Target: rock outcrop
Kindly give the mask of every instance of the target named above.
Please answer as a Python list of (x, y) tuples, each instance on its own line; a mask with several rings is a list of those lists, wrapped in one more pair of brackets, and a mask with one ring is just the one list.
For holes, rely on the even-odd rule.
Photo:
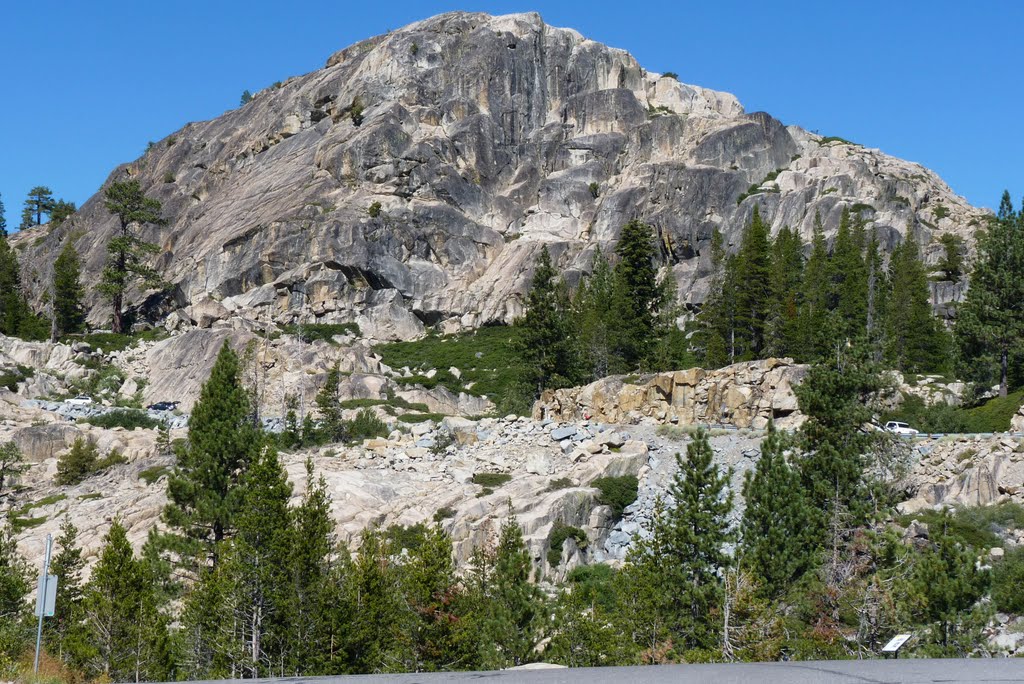
[[(575, 31), (546, 25), (536, 13), (501, 16), (456, 12), (435, 17), (359, 43), (330, 56), (324, 68), (259, 91), (250, 103), (209, 121), (189, 123), (110, 175), (108, 182), (131, 177), (162, 203), (166, 226), (146, 226), (143, 237), (161, 247), (155, 266), (171, 286), (169, 293), (133, 292), (129, 298), (143, 319), (164, 320), (169, 327), (212, 327), (231, 314), (282, 321), (358, 322), (369, 337), (408, 340), (439, 321), (449, 330), (514, 319), (523, 311), (523, 295), (536, 254), (545, 244), (570, 282), (589, 269), (595, 246), (609, 253), (627, 220), (638, 217), (655, 227), (661, 264), (674, 272), (683, 304), (700, 304), (707, 293), (710, 271), (709, 243), (716, 228), (732, 246), (756, 206), (775, 231), (788, 224), (809, 241), (817, 216), (831, 238), (845, 208), (868, 219), (885, 250), (908, 236), (919, 242), (928, 264), (941, 257), (940, 235), (956, 233), (973, 253), (973, 232), (986, 218), (927, 169), (848, 142), (785, 125), (765, 113), (746, 113), (736, 98), (645, 70), (629, 53), (588, 40)], [(98, 193), (60, 228), (39, 227), (13, 235), (29, 290), (42, 297), (56, 253), (71, 239), (81, 254), (92, 323), (110, 320), (95, 286), (115, 224)], [(932, 292), (937, 308), (962, 296), (963, 283), (943, 283)]]
[(695, 368), (640, 377), (611, 376), (582, 387), (545, 391), (533, 409), (534, 418), (565, 421), (588, 420), (627, 424), (647, 419), (689, 425), (725, 424), (743, 428), (765, 428), (771, 419), (780, 428), (796, 427), (803, 421), (792, 388), (803, 379), (807, 366), (795, 364), (789, 359), (768, 359), (761, 361), (740, 363), (711, 371)]

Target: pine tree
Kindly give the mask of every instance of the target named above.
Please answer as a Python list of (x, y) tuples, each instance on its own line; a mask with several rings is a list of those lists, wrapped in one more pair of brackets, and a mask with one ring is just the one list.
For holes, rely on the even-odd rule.
[(33, 574), (28, 564), (19, 553), (13, 530), (6, 522), (0, 529), (0, 658), (5, 657), (11, 660), (21, 655), (28, 642), (30, 631), (29, 621), (30, 611), (26, 597), (30, 591)]
[(53, 312), (57, 332), (59, 336), (83, 332), (85, 320), (84, 307), (82, 303), (83, 289), (80, 282), (80, 266), (78, 253), (69, 239), (54, 263), (53, 286), (54, 299)]
[(55, 483), (59, 485), (73, 485), (81, 482), (90, 475), (96, 472), (99, 459), (99, 449), (95, 442), (90, 438), (77, 437), (69, 450), (58, 457)]
[(755, 205), (751, 220), (744, 229), (739, 250), (734, 263), (736, 269), (737, 305), (737, 360), (750, 360), (760, 358), (765, 345), (766, 322), (770, 303), (770, 285), (771, 259), (769, 235), (769, 227), (761, 218), (759, 210)]
[(78, 210), (75, 203), (61, 199), (53, 203), (50, 210), (50, 224), (55, 227), (60, 226)]
[(885, 332), (885, 321), (888, 315), (888, 300), (889, 282), (877, 238), (876, 232), (872, 229), (868, 244), (865, 260), (867, 271), (867, 297), (866, 322), (865, 329), (870, 358), (877, 363), (882, 361)]
[(105, 208), (119, 219), (119, 230), (107, 245), (108, 261), (102, 273), (98, 290), (110, 299), (113, 309), (113, 333), (124, 333), (123, 300), (132, 282), (138, 281), (151, 286), (160, 283), (160, 278), (156, 271), (146, 264), (148, 257), (159, 252), (159, 247), (142, 239), (137, 232), (147, 224), (162, 225), (166, 222), (161, 216), (161, 203), (157, 200), (144, 195), (138, 180), (113, 182), (105, 191)]
[(761, 455), (754, 473), (748, 472), (744, 483), (743, 492), (746, 503), (741, 530), (741, 565), (750, 570), (760, 581), (764, 592), (769, 596), (776, 596), (787, 590), (812, 564), (816, 541), (811, 535), (813, 516), (797, 472), (786, 460), (785, 452), (788, 445), (785, 437), (769, 424), (768, 433), (761, 445)]
[(608, 375), (611, 367), (612, 342), (615, 324), (613, 319), (614, 287), (614, 276), (610, 265), (601, 250), (597, 248), (594, 254), (590, 276), (583, 280), (573, 301), (572, 326), (575, 331), (585, 368), (582, 380), (596, 380)]
[(538, 257), (527, 299), (525, 316), (516, 324), (522, 329), (521, 353), (529, 383), (537, 398), (545, 388), (566, 386), (574, 374), (574, 367), (566, 317), (568, 302), (563, 290), (560, 286), (547, 247), (543, 246)]
[(831, 276), (830, 307), (834, 312), (837, 330), (842, 340), (855, 340), (863, 336), (866, 327), (867, 309), (867, 271), (863, 255), (865, 244), (864, 222), (860, 219), (853, 220), (848, 209), (844, 207), (831, 258), (830, 270)]
[(35, 186), (29, 192), (25, 201), (20, 229), (24, 230), (43, 223), (43, 215), (51, 212), (54, 206), (54, 202), (51, 190), (44, 186)]
[(965, 301), (958, 309), (956, 328), (957, 339), (963, 359), (976, 372), (994, 367), (994, 375), (999, 380), (1000, 396), (1006, 397), (1008, 390), (1011, 359), (1019, 348), (1024, 337), (1024, 223), (1013, 210), (1008, 192), (1004, 192), (997, 218), (990, 223), (988, 230), (978, 241), (978, 252)]
[(235, 649), (244, 655), (239, 661), (240, 674), (246, 678), (264, 676), (273, 671), (274, 664), (283, 662), (287, 654), (290, 571), (290, 558), (292, 549), (291, 514), (288, 505), (292, 489), (273, 449), (268, 447), (248, 470), (245, 483), (244, 497), (236, 518), (237, 529), (229, 562), (232, 569), (232, 591), (235, 595), (232, 604), (237, 607), (231, 618), (237, 644)]
[(27, 314), (27, 307), (25, 302), (20, 279), (20, 268), (16, 254), (10, 247), (5, 235), (0, 235), (0, 334), (11, 336), (17, 335), (22, 326), (22, 320)]
[(51, 572), (58, 580), (53, 619), (43, 621), (47, 648), (63, 661), (77, 662), (84, 648), (84, 635), (81, 622), (83, 592), (81, 575), (84, 565), (81, 548), (77, 544), (78, 530), (67, 516), (60, 525), (60, 535), (56, 541), (57, 552), (54, 557), (51, 566)]
[(657, 282), (657, 272), (654, 265), (655, 251), (650, 227), (636, 219), (624, 225), (615, 251), (619, 259), (614, 268), (614, 312), (616, 324), (613, 342), (613, 372), (627, 372), (642, 367), (651, 354), (656, 340), (656, 321), (662, 293)]
[(826, 244), (820, 219), (816, 217), (811, 250), (804, 272), (799, 323), (801, 343), (798, 359), (804, 361), (815, 360), (828, 352), (828, 342), (826, 333), (829, 308), (829, 294), (831, 287), (831, 271)]
[(140, 681), (150, 679), (157, 663), (156, 645), (160, 642), (159, 630), (162, 624), (142, 565), (135, 557), (123, 526), (116, 519), (104, 539), (104, 545), (84, 592), (82, 607), (88, 647), (86, 664), (88, 671), (94, 675), (102, 675), (114, 681)]
[(401, 590), (401, 579), (392, 562), (390, 547), (383, 533), (368, 527), (362, 534), (358, 554), (352, 565), (349, 589), (351, 600), (352, 619), (344, 629), (349, 662), (355, 672), (387, 672), (399, 669), (398, 664), (408, 659), (403, 651), (408, 645), (402, 631), (411, 615)]
[(976, 551), (965, 547), (950, 533), (951, 517), (947, 511), (938, 522), (929, 525), (931, 546), (918, 556), (905, 590), (912, 612), (929, 627), (921, 650), (928, 657), (968, 657), (983, 639), (982, 631), (988, 622), (990, 610), (976, 604), (989, 591), (990, 571), (978, 567)]
[(455, 609), (458, 599), (457, 579), (451, 540), (438, 524), (425, 530), (420, 544), (412, 551), (402, 568), (404, 593), (413, 613), (409, 628), (410, 653), (411, 659), (406, 669), (413, 671), (439, 671), (453, 669), (462, 657), (457, 626), (459, 618)]
[(890, 291), (887, 296), (887, 308), (885, 322), (885, 357), (893, 367), (906, 372), (939, 371), (946, 358), (946, 346), (943, 332), (937, 319), (933, 316), (929, 299), (929, 288), (927, 276), (918, 255), (916, 242), (909, 238), (894, 249), (890, 261)]
[(251, 92), (247, 89), (242, 92), (240, 100), (240, 105), (243, 106), (249, 103), (253, 98)]
[(330, 603), (331, 558), (335, 545), (327, 486), (324, 478), (314, 479), (313, 462), (306, 460), (307, 478), (302, 502), (293, 512), (293, 527), (289, 562), (290, 584), (286, 618), (289, 672), (297, 674), (330, 674), (331, 636), (330, 615), (333, 609)]
[(2, 200), (2, 196), (0, 196), (0, 238), (7, 236), (7, 232), (5, 210), (4, 204)]
[(727, 341), (734, 338), (734, 329), (736, 314), (736, 305), (734, 276), (725, 249), (721, 232), (715, 227), (710, 242), (711, 282), (708, 294), (700, 312), (700, 336), (703, 346), (703, 364), (705, 368), (719, 368), (731, 362), (730, 346)]
[(959, 281), (963, 273), (963, 241), (960, 237), (953, 233), (945, 233), (940, 238), (940, 243), (943, 248), (943, 255), (938, 265), (938, 269), (942, 272), (945, 280), (956, 282)]
[[(713, 462), (713, 453), (705, 431), (699, 430), (687, 448), (687, 457), (676, 454), (677, 470), (669, 489), (667, 502), (657, 506), (650, 538), (638, 541), (627, 556), (626, 578), (632, 580), (647, 610), (659, 611), (667, 632), (678, 650), (713, 650), (718, 643), (718, 627), (707, 617), (722, 608), (722, 573), (732, 562), (723, 547), (734, 538), (728, 518), (732, 508), (732, 496), (728, 488), (728, 474), (719, 473)], [(658, 640), (656, 635), (651, 644), (656, 645)]]
[(318, 441), (330, 443), (344, 441), (348, 436), (348, 427), (342, 416), (339, 389), (341, 378), (340, 369), (337, 363), (328, 370), (324, 386), (318, 392), (315, 398), (315, 402), (320, 418), (318, 429)]
[(797, 465), (802, 483), (816, 517), (817, 532), (823, 530), (829, 518), (837, 508), (849, 509), (855, 515), (855, 522), (863, 521), (871, 512), (871, 500), (865, 496), (865, 455), (876, 440), (876, 434), (861, 429), (872, 417), (869, 401), (882, 385), (877, 366), (869, 360), (865, 349), (837, 343), (832, 355), (814, 364), (801, 384), (794, 389), (800, 410), (808, 417), (796, 437), (800, 455)]
[(250, 396), (241, 382), (239, 360), (225, 340), (191, 415), (187, 444), (177, 453), (177, 466), (168, 479), (168, 504), (164, 513), (166, 521), (180, 531), (187, 540), (202, 547), (208, 558), (216, 562), (216, 545), (232, 533), (243, 490), (240, 485), (249, 466), (260, 452), (261, 434), (251, 421)]
[(15, 482), (16, 478), (24, 472), (30, 466), (25, 461), (23, 454), (14, 441), (0, 444), (0, 503), (6, 498), (9, 490)]
[(800, 289), (802, 281), (804, 264), (801, 239), (797, 233), (784, 226), (777, 235), (771, 246), (771, 257), (769, 281), (769, 304), (766, 328), (765, 354), (777, 357), (793, 356), (798, 353), (800, 345), (800, 336), (798, 315), (800, 303)]

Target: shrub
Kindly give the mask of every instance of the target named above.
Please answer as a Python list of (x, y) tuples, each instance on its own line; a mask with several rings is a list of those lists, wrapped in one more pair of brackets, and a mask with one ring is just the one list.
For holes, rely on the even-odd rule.
[(826, 145), (832, 143), (836, 143), (848, 145), (859, 146), (859, 145), (841, 137), (835, 136), (828, 136), (822, 138), (818, 143), (822, 145)]
[(570, 488), (575, 486), (573, 482), (570, 478), (563, 477), (551, 481), (548, 487), (548, 491), (555, 491), (563, 489)]
[(446, 519), (453, 518), (456, 512), (452, 507), (445, 506), (440, 508), (434, 513), (433, 518), (434, 522), (438, 523)]
[(557, 520), (553, 525), (549, 542), (549, 550), (547, 554), (548, 564), (553, 568), (558, 566), (561, 559), (562, 547), (566, 539), (573, 538), (576, 542), (578, 548), (582, 549), (586, 548), (588, 541), (586, 533), (580, 528), (566, 525)]
[(363, 114), (364, 110), (364, 106), (359, 95), (354, 97), (354, 98), (349, 108), (349, 115), (354, 126), (359, 127), (364, 119)]
[(382, 420), (369, 408), (363, 408), (357, 414), (355, 418), (348, 422), (348, 433), (351, 439), (357, 441), (382, 436), (387, 436), (390, 431), (386, 423)]
[(438, 422), (444, 418), (445, 414), (433, 413), (409, 413), (398, 416), (398, 421), (405, 423), (419, 423), (429, 421)]
[(991, 399), (979, 406), (962, 411), (966, 431), (971, 432), (985, 433), (1004, 432), (1009, 430), (1011, 419), (1018, 411), (1024, 402), (1024, 388), (1010, 394), (1006, 397), (996, 397)]
[(18, 383), (22, 382), (27, 379), (33, 377), (34, 373), (34, 368), (19, 365), (12, 368), (8, 368), (0, 371), (0, 387), (5, 387), (12, 392), (16, 392)]
[(384, 533), (385, 538), (390, 543), (393, 550), (398, 551), (402, 549), (406, 549), (411, 552), (416, 550), (423, 544), (425, 536), (428, 531), (425, 525), (421, 523), (409, 526), (397, 525), (393, 525), (387, 528)]
[(499, 487), (512, 480), (512, 475), (505, 473), (488, 473), (484, 472), (473, 474), (472, 482), (485, 488), (492, 488)]
[(296, 336), (300, 340), (308, 344), (318, 341), (326, 341), (332, 344), (336, 344), (333, 337), (350, 334), (358, 337), (361, 333), (359, 325), (353, 322), (348, 323), (326, 324), (317, 323), (293, 324), (281, 326), (284, 333)]
[(166, 466), (154, 466), (140, 471), (139, 478), (146, 482), (147, 485), (151, 485), (158, 481), (162, 477), (170, 472), (170, 468)]
[(591, 182), (588, 187), (590, 193), (593, 198), (596, 199), (599, 197), (600, 191), (599, 184), (596, 182)]
[(1024, 613), (1024, 546), (1008, 551), (1005, 557), (993, 567), (991, 596), (997, 610), (1018, 615)]
[(163, 177), (163, 182), (166, 184), (175, 183), (176, 178), (173, 172), (167, 170)]
[(104, 457), (100, 459), (98, 447), (93, 441), (78, 437), (70, 449), (58, 458), (55, 483), (59, 485), (73, 485), (81, 482), (91, 475), (102, 471), (110, 467), (127, 462), (126, 458), (116, 449), (111, 451)]
[(598, 498), (599, 503), (610, 506), (613, 510), (614, 517), (616, 520), (622, 517), (625, 508), (637, 500), (639, 482), (635, 476), (626, 475), (596, 478), (590, 485), (600, 491)]
[(950, 212), (948, 208), (941, 204), (937, 204), (933, 209), (933, 214), (937, 220), (943, 219), (949, 216)]
[(154, 429), (160, 426), (161, 422), (151, 417), (144, 411), (136, 409), (123, 408), (113, 410), (99, 415), (83, 418), (78, 422), (87, 423), (107, 429), (118, 427), (130, 430), (137, 428)]
[(670, 78), (675, 80), (679, 80), (679, 77), (677, 73), (672, 71), (668, 71), (663, 74), (662, 78)]
[(1024, 507), (1008, 502), (991, 506), (958, 508), (950, 516), (946, 516), (940, 511), (927, 510), (911, 515), (900, 516), (896, 521), (904, 526), (915, 520), (925, 523), (937, 533), (940, 527), (944, 525), (947, 533), (965, 545), (977, 549), (985, 549), (1000, 545), (1002, 541), (997, 531), (1002, 528), (1011, 527), (1024, 530)]

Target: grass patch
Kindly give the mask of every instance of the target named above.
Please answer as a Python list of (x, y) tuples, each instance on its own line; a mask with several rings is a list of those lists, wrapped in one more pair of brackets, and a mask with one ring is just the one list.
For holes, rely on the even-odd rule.
[(963, 411), (965, 424), (968, 432), (999, 432), (1008, 431), (1010, 427), (1010, 421), (1024, 403), (1024, 388), (1011, 393), (1006, 397), (996, 397), (979, 406)]
[(563, 477), (552, 480), (549, 484), (547, 491), (557, 491), (563, 489), (571, 488), (575, 486), (573, 482), (570, 478)]
[(100, 499), (105, 498), (103, 494), (99, 492), (92, 492), (90, 493), (84, 494), (77, 497), (78, 501), (87, 501)]
[(586, 533), (580, 528), (566, 525), (560, 522), (555, 522), (552, 528), (551, 535), (549, 539), (549, 550), (547, 554), (548, 563), (552, 568), (556, 567), (560, 564), (562, 552), (562, 546), (567, 539), (572, 538), (576, 541), (578, 548), (582, 549), (586, 548), (588, 541)]
[(825, 145), (833, 143), (846, 144), (844, 145), (861, 146), (858, 144), (838, 136), (828, 136), (822, 138), (819, 142), (820, 145)]
[(635, 476), (627, 475), (625, 476), (603, 477), (594, 480), (591, 485), (600, 491), (598, 498), (600, 504), (610, 506), (613, 510), (614, 518), (617, 520), (621, 518), (626, 507), (635, 502), (638, 496), (638, 480)]
[(655, 431), (656, 435), (665, 439), (672, 441), (681, 441), (693, 433), (698, 429), (694, 426), (680, 426), (669, 424), (660, 424)]
[(162, 477), (170, 472), (170, 467), (166, 466), (154, 466), (140, 471), (139, 476), (141, 480), (145, 481), (147, 485), (151, 485), (158, 481)]
[(282, 326), (282, 331), (286, 334), (293, 335), (305, 343), (310, 344), (316, 341), (325, 341), (337, 345), (333, 338), (337, 336), (349, 335), (360, 336), (361, 332), (358, 324), (351, 322), (336, 324), (320, 324), (316, 323), (304, 324), (291, 324)]
[(10, 516), (10, 523), (15, 533), (19, 533), (25, 530), (37, 527), (45, 523), (49, 519), (45, 516), (39, 517), (24, 517)]
[(512, 476), (506, 473), (488, 473), (485, 472), (473, 474), (472, 483), (483, 487), (486, 489), (491, 489), (502, 486), (511, 480)]
[(435, 413), (408, 413), (398, 416), (397, 418), (400, 422), (409, 423), (419, 423), (431, 420), (429, 421), (439, 422), (445, 418), (445, 414)]
[[(408, 367), (414, 374), (413, 378), (396, 379), (400, 384), (411, 385), (420, 384), (428, 388), (441, 385), (456, 394), (463, 392), (476, 396), (485, 396), (500, 406), (519, 391), (521, 360), (517, 351), (522, 335), (521, 330), (514, 326), (486, 326), (469, 333), (443, 336), (432, 334), (418, 341), (389, 343), (374, 348), (382, 357), (383, 362), (392, 368)], [(439, 370), (433, 378), (425, 378), (424, 373), (432, 369)], [(450, 367), (458, 368), (462, 375), (458, 378), (448, 371)]]
[(124, 408), (113, 410), (100, 415), (78, 419), (82, 423), (88, 423), (100, 427), (109, 429), (119, 427), (129, 430), (138, 428), (155, 429), (160, 425), (160, 421), (151, 417), (144, 411), (137, 409)]

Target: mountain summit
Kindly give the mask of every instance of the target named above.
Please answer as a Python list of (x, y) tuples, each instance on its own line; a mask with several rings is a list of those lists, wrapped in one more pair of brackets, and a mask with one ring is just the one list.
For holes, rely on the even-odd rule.
[[(155, 265), (171, 287), (168, 293), (138, 292), (127, 299), (154, 320), (177, 310), (181, 321), (215, 320), (232, 312), (274, 322), (358, 322), (366, 335), (382, 339), (410, 339), (437, 322), (450, 330), (518, 317), (534, 257), (545, 243), (569, 280), (589, 268), (593, 250), (611, 250), (624, 223), (636, 217), (655, 227), (663, 265), (673, 268), (683, 303), (701, 303), (708, 287), (710, 237), (716, 227), (733, 243), (756, 206), (775, 231), (788, 224), (809, 240), (817, 216), (830, 236), (845, 207), (868, 218), (886, 249), (910, 234), (933, 264), (940, 254), (939, 235), (955, 231), (967, 240), (986, 213), (969, 205), (930, 170), (841, 139), (813, 134), (760, 113), (746, 113), (734, 96), (682, 83), (673, 75), (646, 71), (629, 53), (588, 40), (575, 31), (546, 25), (537, 13), (502, 16), (458, 12), (438, 16), (353, 45), (331, 56), (323, 69), (262, 89), (245, 105), (210, 121), (188, 124), (111, 174), (107, 183), (132, 177), (162, 203), (167, 225), (147, 227), (145, 238), (162, 246)], [(48, 282), (52, 261), (66, 239), (73, 239), (83, 259), (87, 285), (96, 283), (116, 221), (104, 208), (100, 191), (58, 230), (34, 229), (12, 237), (37, 284)], [(110, 312), (90, 287), (91, 322), (103, 323)], [(939, 301), (958, 296), (949, 290), (935, 295)]]

